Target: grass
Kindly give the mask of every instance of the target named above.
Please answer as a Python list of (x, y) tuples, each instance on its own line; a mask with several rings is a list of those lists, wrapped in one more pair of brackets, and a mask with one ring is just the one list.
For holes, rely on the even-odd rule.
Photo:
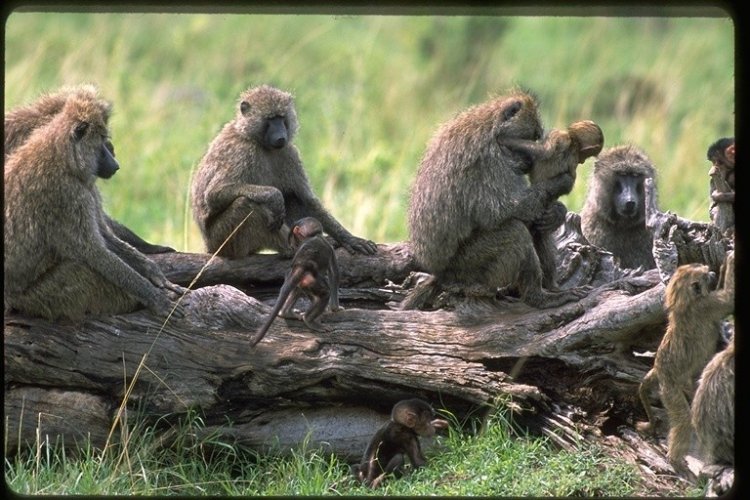
[[(147, 239), (186, 251), (202, 251), (202, 243), (188, 206), (188, 190), (192, 172), (221, 125), (232, 118), (238, 93), (250, 86), (267, 82), (294, 92), (301, 126), (297, 141), (315, 192), (338, 219), (355, 234), (385, 243), (407, 239), (405, 223), (409, 189), (426, 144), (437, 126), (463, 109), (519, 84), (538, 94), (546, 127), (562, 127), (576, 119), (591, 118), (603, 126), (606, 146), (629, 142), (642, 147), (657, 165), (661, 207), (694, 220), (708, 220), (708, 185), (706, 149), (716, 138), (734, 134), (734, 28), (730, 18), (674, 18), (274, 15), (71, 13), (13, 12), (6, 22), (5, 109), (34, 100), (41, 92), (84, 81), (95, 81), (115, 106), (111, 131), (122, 169), (112, 180), (100, 183), (107, 211)], [(571, 210), (581, 210), (591, 159), (582, 168), (575, 190), (563, 200)]]

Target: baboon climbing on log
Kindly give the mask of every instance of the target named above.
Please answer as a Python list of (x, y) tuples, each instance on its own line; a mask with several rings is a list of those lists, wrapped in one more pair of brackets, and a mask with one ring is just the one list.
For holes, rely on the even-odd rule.
[(581, 230), (588, 242), (613, 253), (622, 268), (637, 268), (650, 269), (656, 267), (652, 252), (653, 238), (646, 226), (645, 209), (644, 180), (648, 178), (655, 179), (655, 170), (649, 158), (642, 151), (631, 145), (623, 145), (607, 149), (599, 155), (595, 163), (593, 173), (590, 178), (587, 196), (581, 212)]
[[(327, 234), (351, 252), (373, 254), (378, 249), (374, 242), (353, 236), (327, 212), (311, 189), (297, 149), (292, 143), (298, 124), (292, 94), (264, 85), (244, 91), (240, 97), (235, 118), (226, 124), (210, 145), (193, 178), (191, 193), (191, 203), (194, 217), (200, 229), (208, 252), (214, 253), (223, 245), (219, 255), (231, 258), (241, 258), (266, 248), (275, 250), (286, 256), (292, 256), (287, 240), (289, 226), (302, 217), (311, 216), (319, 220)], [(234, 236), (225, 240), (236, 230)]]
[[(588, 158), (599, 154), (603, 147), (604, 137), (601, 129), (594, 121), (582, 120), (571, 124), (567, 130), (552, 130), (543, 142), (529, 141), (502, 137), (497, 140), (501, 146), (506, 146), (515, 152), (527, 155), (532, 165), (529, 178), (532, 185), (552, 179), (558, 175), (568, 173), (575, 180), (578, 166)], [(551, 290), (557, 290), (556, 274), (557, 266), (556, 258), (557, 249), (554, 243), (553, 232), (564, 222), (567, 210), (564, 204), (556, 200), (547, 205), (547, 213), (556, 215), (544, 221), (536, 221), (530, 228), (543, 273), (542, 287)], [(570, 189), (562, 194), (569, 194), (573, 184)]]
[(523, 91), (515, 91), (464, 111), (439, 129), (428, 145), (412, 188), (408, 217), (408, 224), (411, 246), (418, 264), (436, 278), (437, 284), (451, 291), (457, 290), (469, 295), (494, 297), (499, 287), (516, 287), (523, 301), (535, 307), (554, 307), (580, 298), (586, 293), (579, 290), (552, 292), (542, 289), (542, 271), (528, 226), (546, 216), (546, 207), (557, 197), (571, 188), (573, 180), (568, 172), (530, 186), (526, 176), (532, 166), (526, 157), (499, 145), (498, 140), (508, 138), (536, 141), (543, 135), (535, 97)]
[[(678, 267), (666, 288), (665, 305), (668, 315), (668, 326), (656, 353), (653, 367), (646, 375), (639, 388), (639, 394), (649, 422), (639, 424), (638, 428), (643, 431), (653, 430), (655, 426), (649, 399), (649, 395), (654, 386), (658, 385), (662, 402), (666, 411), (669, 423), (668, 448), (668, 459), (678, 469), (683, 469), (683, 459), (689, 448), (692, 432), (690, 406), (699, 376), (708, 362), (714, 355), (721, 340), (721, 320), (734, 311), (734, 285), (717, 290), (712, 290), (716, 283), (715, 273), (709, 271), (708, 266), (700, 264), (689, 264)], [(726, 265), (728, 269), (733, 269), (733, 257), (728, 256)]]
[(5, 218), (4, 233), (4, 306), (6, 312), (15, 311), (52, 320), (60, 318), (80, 319), (84, 316), (126, 313), (145, 305), (155, 314), (166, 318), (174, 309), (176, 296), (185, 290), (168, 281), (152, 261), (113, 234), (104, 217), (95, 179), (112, 177), (119, 167), (108, 146), (110, 106), (95, 95), (84, 93), (70, 95), (60, 112), (52, 116), (48, 123), (37, 128), (9, 158), (4, 170)]
[[(302, 319), (309, 328), (315, 331), (326, 331), (318, 319), (329, 304), (332, 311), (341, 310), (338, 299), (339, 271), (335, 253), (333, 248), (323, 235), (323, 230), (320, 222), (310, 216), (296, 222), (292, 228), (289, 237), (291, 245), (296, 251), (291, 268), (280, 290), (278, 298), (267, 320), (250, 343), (254, 347), (264, 336), (277, 315), (287, 318)], [(293, 308), (301, 294), (310, 297), (312, 301), (310, 308), (302, 315), (293, 312)]]
[[(30, 105), (17, 107), (5, 114), (4, 123), (4, 157), (6, 164), (10, 155), (27, 140), (33, 131), (47, 124), (54, 116), (60, 112), (68, 99), (71, 95), (86, 94), (98, 99), (98, 91), (94, 85), (82, 85), (75, 87), (64, 87), (56, 92), (43, 95)], [(143, 253), (150, 254), (174, 252), (173, 248), (166, 246), (152, 244), (142, 239), (130, 229), (104, 214), (105, 219), (115, 234), (122, 240), (127, 242)], [(107, 145), (114, 157), (114, 148), (111, 142), (107, 139)]]
[(428, 403), (420, 399), (401, 400), (393, 406), (391, 419), (377, 431), (366, 448), (361, 463), (355, 467), (355, 474), (358, 480), (373, 488), (377, 488), (387, 475), (393, 473), (400, 473), (404, 464), (404, 455), (408, 456), (411, 466), (415, 469), (426, 465), (426, 460), (422, 452), (418, 436), (432, 437), (437, 429), (447, 428), (449, 424), (446, 420), (437, 418), (433, 409)]

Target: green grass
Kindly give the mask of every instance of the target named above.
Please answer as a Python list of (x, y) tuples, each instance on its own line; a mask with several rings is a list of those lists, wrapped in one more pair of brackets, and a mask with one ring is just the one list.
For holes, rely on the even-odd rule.
[[(490, 496), (630, 496), (653, 494), (643, 482), (635, 465), (616, 462), (595, 445), (582, 443), (578, 450), (561, 451), (552, 447), (546, 438), (531, 437), (520, 432), (508, 417), (508, 412), (502, 408), (490, 418), (481, 433), (460, 431), (455, 418), (447, 436), (439, 436), (437, 445), (427, 453), (428, 463), (426, 467), (400, 479), (388, 478), (378, 490), (371, 490), (355, 481), (347, 464), (336, 457), (304, 444), (282, 455), (281, 450), (261, 454), (224, 443), (214, 435), (206, 434), (201, 419), (195, 415), (184, 418), (176, 427), (176, 442), (165, 448), (159, 446), (153, 428), (137, 426), (131, 430), (131, 441), (125, 452), (112, 450), (106, 455), (87, 449), (78, 457), (67, 456), (59, 447), (43, 446), (5, 461), (6, 483), (10, 489), (20, 494), (141, 495), (262, 495), (267, 496), (318, 495), (388, 495), (411, 496), (431, 495)], [(699, 496), (699, 487), (673, 491), (674, 495)]]
[[(352, 232), (384, 243), (407, 239), (405, 220), (409, 190), (426, 143), (438, 125), (467, 107), (519, 84), (538, 94), (546, 127), (561, 127), (578, 118), (591, 118), (604, 128), (606, 146), (630, 142), (644, 148), (658, 168), (661, 207), (695, 220), (708, 220), (706, 148), (717, 138), (734, 134), (734, 36), (731, 18), (670, 18), (406, 16), (13, 13), (7, 18), (5, 45), (5, 109), (32, 101), (42, 92), (85, 81), (95, 82), (115, 106), (111, 132), (122, 168), (115, 178), (100, 184), (108, 212), (148, 239), (187, 251), (202, 251), (200, 236), (187, 206), (190, 175), (220, 127), (232, 118), (238, 93), (250, 86), (268, 82), (295, 93), (301, 127), (297, 142), (315, 191), (331, 211)], [(575, 190), (563, 200), (573, 211), (581, 210), (591, 159), (582, 168)]]

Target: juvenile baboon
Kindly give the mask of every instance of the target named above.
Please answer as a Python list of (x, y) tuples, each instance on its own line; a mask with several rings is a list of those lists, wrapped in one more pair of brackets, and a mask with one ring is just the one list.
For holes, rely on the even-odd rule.
[[(340, 310), (338, 298), (339, 272), (335, 251), (323, 235), (322, 225), (315, 218), (307, 217), (295, 222), (289, 234), (290, 246), (296, 250), (291, 267), (280, 290), (278, 298), (267, 320), (250, 343), (254, 347), (264, 336), (277, 315), (287, 318), (302, 319), (309, 328), (315, 331), (324, 331), (325, 328), (318, 319), (329, 303), (332, 311)], [(293, 307), (301, 295), (307, 295), (312, 301), (310, 308), (301, 316), (293, 312)]]
[(668, 326), (656, 353), (653, 367), (646, 375), (639, 388), (639, 395), (648, 418), (648, 422), (638, 427), (642, 430), (654, 429), (654, 421), (648, 397), (655, 384), (660, 388), (660, 396), (669, 420), (668, 458), (677, 469), (683, 468), (682, 461), (689, 447), (692, 434), (690, 406), (700, 374), (717, 349), (721, 336), (721, 320), (734, 311), (734, 290), (732, 286), (713, 291), (716, 280), (715, 273), (709, 271), (708, 266), (700, 264), (686, 264), (677, 269), (667, 285), (664, 304), (668, 314)]
[(426, 460), (422, 452), (419, 440), (419, 436), (429, 437), (435, 434), (436, 429), (447, 428), (449, 424), (446, 420), (435, 418), (435, 413), (432, 407), (426, 402), (420, 399), (410, 399), (400, 401), (394, 405), (391, 415), (391, 419), (377, 431), (366, 448), (361, 462), (355, 469), (357, 479), (367, 485), (376, 488), (388, 474), (400, 472), (404, 462), (404, 453), (408, 456), (411, 466), (415, 469), (426, 465)]
[(240, 97), (235, 118), (224, 126), (202, 159), (192, 181), (191, 200), (193, 214), (203, 236), (208, 252), (215, 252), (233, 231), (242, 225), (218, 254), (230, 258), (241, 258), (265, 248), (277, 250), (284, 255), (292, 255), (287, 243), (288, 226), (302, 217), (311, 216), (318, 219), (327, 233), (351, 252), (373, 254), (377, 249), (376, 243), (353, 236), (327, 212), (311, 189), (297, 149), (292, 143), (298, 124), (292, 95), (267, 85), (246, 90)]
[(734, 337), (732, 337), (727, 347), (712, 358), (703, 371), (691, 407), (691, 421), (697, 435), (700, 448), (704, 456), (704, 463), (709, 464), (734, 465), (735, 415), (735, 356)]
[[(601, 128), (594, 121), (582, 120), (571, 124), (567, 130), (553, 129), (542, 142), (502, 137), (498, 139), (499, 144), (509, 148), (513, 151), (527, 156), (532, 164), (529, 178), (532, 185), (544, 181), (550, 180), (561, 174), (567, 173), (575, 180), (578, 166), (588, 158), (599, 154), (603, 146), (604, 138)], [(542, 286), (547, 289), (557, 290), (556, 274), (557, 266), (556, 258), (557, 250), (554, 243), (553, 233), (565, 220), (567, 209), (561, 202), (555, 200), (546, 206), (547, 214), (555, 215), (548, 220), (536, 221), (530, 228), (537, 254), (539, 258), (543, 274)], [(569, 190), (560, 194), (568, 194), (572, 188), (572, 183)]]
[(592, 244), (611, 252), (618, 260), (621, 267), (650, 269), (656, 267), (652, 252), (653, 240), (652, 235), (646, 227), (644, 181), (647, 177), (655, 180), (655, 170), (649, 158), (641, 151), (634, 146), (624, 145), (607, 149), (598, 156), (589, 183), (587, 197), (581, 212), (581, 227), (584, 237)]
[(710, 196), (711, 200), (709, 213), (712, 221), (722, 232), (734, 227), (735, 221), (734, 213), (735, 189), (735, 138), (721, 138), (710, 146), (707, 152), (707, 158), (713, 164), (709, 172), (710, 180)]
[[(10, 155), (27, 140), (33, 131), (47, 124), (54, 116), (60, 112), (71, 95), (87, 95), (98, 99), (98, 91), (94, 85), (81, 85), (76, 87), (64, 87), (56, 92), (43, 95), (30, 105), (17, 107), (5, 114), (4, 123), (4, 157), (6, 164)], [(145, 241), (128, 228), (104, 214), (105, 219), (115, 234), (122, 240), (130, 244), (143, 253), (150, 254), (173, 252), (173, 248), (166, 246), (152, 244)], [(114, 157), (114, 147), (108, 139), (107, 144)]]
[(157, 315), (166, 317), (174, 307), (173, 296), (185, 290), (168, 281), (153, 262), (114, 235), (105, 220), (95, 179), (112, 177), (119, 167), (107, 144), (110, 105), (94, 95), (83, 93), (69, 96), (60, 112), (51, 117), (48, 123), (37, 128), (9, 158), (4, 170), (5, 215), (4, 306), (6, 311), (16, 311), (53, 320), (60, 318), (80, 319), (84, 316), (125, 313), (144, 305)]
[(571, 188), (573, 180), (568, 172), (530, 186), (526, 176), (532, 166), (526, 157), (499, 145), (500, 138), (539, 140), (542, 130), (535, 98), (524, 91), (514, 91), (508, 95), (496, 98), (465, 111), (439, 129), (428, 145), (412, 188), (408, 217), (408, 224), (411, 246), (417, 261), (422, 268), (435, 276), (438, 284), (447, 288), (463, 289), (466, 294), (494, 296), (499, 287), (517, 287), (524, 302), (537, 307), (554, 307), (580, 298), (586, 293), (579, 290), (551, 292), (542, 289), (542, 271), (528, 226), (547, 216), (546, 207), (557, 197)]

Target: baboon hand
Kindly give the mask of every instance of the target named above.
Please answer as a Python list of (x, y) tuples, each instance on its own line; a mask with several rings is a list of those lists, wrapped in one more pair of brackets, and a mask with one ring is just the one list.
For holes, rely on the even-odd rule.
[(264, 215), (266, 220), (266, 224), (269, 231), (277, 231), (281, 229), (284, 224), (285, 210), (283, 204), (279, 207), (266, 206)]
[(547, 207), (543, 213), (536, 219), (532, 223), (534, 230), (541, 232), (551, 232), (555, 230), (564, 223), (567, 212), (567, 207), (562, 203), (558, 201), (555, 201)]
[(377, 251), (377, 244), (372, 241), (353, 236), (350, 237), (340, 242), (343, 247), (352, 254), (357, 253), (369, 255), (374, 255)]
[(155, 301), (148, 307), (151, 312), (158, 317), (166, 320), (171, 314), (171, 318), (180, 319), (184, 318), (185, 314), (183, 307), (178, 302), (171, 299), (165, 294), (158, 294)]

